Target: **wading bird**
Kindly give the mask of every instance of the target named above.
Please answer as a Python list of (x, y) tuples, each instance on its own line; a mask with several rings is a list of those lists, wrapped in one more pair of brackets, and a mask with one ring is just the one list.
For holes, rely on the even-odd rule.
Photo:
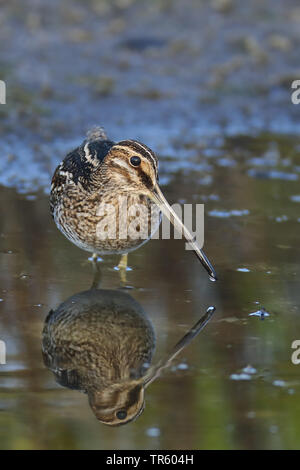
[[(57, 168), (52, 179), (50, 202), (51, 212), (57, 227), (68, 239), (79, 247), (93, 254), (93, 259), (97, 260), (97, 255), (114, 254), (122, 254), (119, 269), (126, 269), (128, 252), (136, 249), (149, 240), (158, 227), (163, 213), (184, 236), (208, 273), (211, 280), (217, 280), (215, 270), (188, 230), (166, 200), (158, 184), (158, 161), (154, 152), (144, 144), (133, 140), (126, 140), (116, 143), (108, 139), (102, 128), (95, 128), (87, 134), (86, 140), (77, 148), (68, 154)], [(129, 210), (138, 206), (139, 217)], [(124, 200), (129, 209), (124, 210)]]

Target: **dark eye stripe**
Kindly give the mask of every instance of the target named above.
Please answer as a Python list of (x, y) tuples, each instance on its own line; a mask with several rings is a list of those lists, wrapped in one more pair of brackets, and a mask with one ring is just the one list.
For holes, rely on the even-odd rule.
[(141, 173), (140, 175), (142, 179), (144, 185), (148, 187), (149, 189), (153, 187), (153, 183), (151, 179), (146, 173), (142, 172)]

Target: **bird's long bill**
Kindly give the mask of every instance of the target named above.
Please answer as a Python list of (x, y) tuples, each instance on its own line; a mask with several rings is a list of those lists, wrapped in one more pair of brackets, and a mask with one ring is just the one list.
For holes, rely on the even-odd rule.
[(170, 221), (178, 231), (183, 233), (185, 238), (192, 248), (200, 261), (208, 273), (209, 277), (212, 281), (216, 281), (217, 277), (216, 273), (213, 267), (203, 251), (199, 247), (189, 231), (182, 222), (175, 212), (171, 207), (165, 198), (158, 185), (154, 189), (151, 193), (152, 200), (155, 202), (163, 213)]

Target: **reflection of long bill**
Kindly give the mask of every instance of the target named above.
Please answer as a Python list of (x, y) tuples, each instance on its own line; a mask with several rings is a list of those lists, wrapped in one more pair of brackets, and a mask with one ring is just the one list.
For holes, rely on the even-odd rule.
[(189, 231), (182, 222), (175, 212), (171, 207), (165, 198), (160, 189), (158, 185), (156, 185), (155, 189), (150, 195), (151, 199), (155, 202), (163, 213), (180, 233), (182, 231), (185, 238), (192, 248), (200, 261), (208, 273), (211, 280), (216, 282), (217, 278), (216, 273), (213, 267), (203, 251), (199, 247)]
[(212, 317), (215, 311), (215, 307), (210, 306), (206, 312), (190, 330), (181, 339), (174, 347), (171, 353), (166, 355), (166, 357), (160, 361), (156, 366), (152, 366), (148, 371), (143, 380), (144, 387), (148, 387), (152, 382), (158, 378), (163, 369), (169, 367), (174, 359), (186, 346), (190, 344), (193, 339), (203, 330)]

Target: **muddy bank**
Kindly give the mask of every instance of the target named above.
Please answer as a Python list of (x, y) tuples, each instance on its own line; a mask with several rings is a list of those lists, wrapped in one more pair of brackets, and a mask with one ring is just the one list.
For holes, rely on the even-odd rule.
[(264, 131), (297, 134), (300, 108), (292, 104), (290, 98), (291, 81), (300, 77), (299, 54), (300, 39), (299, 35), (300, 9), (296, 0), (283, 1), (254, 1), (248, 4), (240, 0), (189, 1), (165, 1), (149, 2), (137, 0), (94, 0), (84, 1), (76, 0), (54, 1), (27, 0), (22, 3), (15, 1), (1, 4), (0, 35), (0, 78), (7, 82), (7, 105), (1, 105), (0, 183), (26, 190), (47, 187), (50, 173), (66, 151), (79, 143), (87, 129), (95, 123), (104, 125), (113, 139), (134, 138), (142, 140), (164, 156), (181, 156), (185, 146), (204, 146), (208, 136), (218, 141), (219, 136), (259, 133)]

